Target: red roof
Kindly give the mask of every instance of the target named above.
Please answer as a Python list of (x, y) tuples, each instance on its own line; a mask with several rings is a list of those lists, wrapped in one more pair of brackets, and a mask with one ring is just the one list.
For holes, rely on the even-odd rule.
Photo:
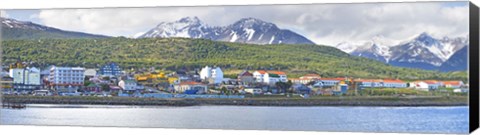
[(322, 78), (319, 80), (331, 80), (342, 81), (346, 79), (344, 78)]
[(253, 76), (253, 74), (247, 71), (245, 71), (241, 73), (240, 72), (239, 76)]
[(291, 78), (288, 80), (311, 80), (313, 79), (305, 78)]
[(261, 70), (257, 70), (257, 72), (259, 72), (261, 74), (270, 73), (271, 74), (286, 75), (285, 72), (279, 71), (269, 71)]
[(281, 75), (286, 75), (286, 73), (281, 71), (268, 71), (268, 73), (276, 74)]
[(306, 75), (299, 77), (302, 78), (321, 78), (320, 75), (316, 74), (306, 74)]
[(384, 79), (383, 82), (386, 83), (406, 83), (404, 81), (397, 79)]
[(316, 74), (307, 74), (303, 76), (301, 77), (320, 77), (320, 75)]
[(257, 72), (261, 73), (259, 74), (263, 74), (268, 73), (264, 70), (257, 70)]
[(461, 81), (443, 81), (442, 83), (445, 85), (461, 85)]
[(180, 85), (205, 85), (203, 83), (191, 81), (186, 81), (188, 82), (180, 82), (179, 86)]
[(354, 81), (361, 82), (382, 82), (382, 80), (378, 79), (357, 79)]
[(435, 80), (425, 80), (424, 82), (428, 84), (438, 84), (439, 82)]

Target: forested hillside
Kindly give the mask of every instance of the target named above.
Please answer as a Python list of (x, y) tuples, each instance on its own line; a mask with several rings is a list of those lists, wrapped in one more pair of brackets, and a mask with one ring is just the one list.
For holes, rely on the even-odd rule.
[(291, 76), (295, 76), (306, 73), (317, 73), (325, 77), (336, 77), (347, 76), (365, 78), (389, 78), (412, 79), (459, 79), (466, 80), (467, 76), (466, 72), (460, 72), (442, 73), (434, 71), (394, 67), (377, 61), (350, 55), (332, 47), (317, 45), (254, 45), (237, 43), (221, 42), (199, 39), (173, 38), (147, 38), (139, 39), (117, 38), (108, 38), (104, 39), (51, 39), (29, 40), (15, 40), (3, 41), (3, 59), (6, 64), (14, 62), (18, 56), (24, 61), (31, 61), (35, 66), (44, 67), (51, 64), (66, 66), (80, 66), (90, 68), (96, 67), (107, 62), (116, 62), (125, 68), (146, 68), (154, 66), (160, 69), (171, 70), (176, 70), (182, 68), (191, 69), (198, 68), (208, 65), (212, 65), (221, 66), (224, 70), (235, 69), (267, 69), (284, 70)]

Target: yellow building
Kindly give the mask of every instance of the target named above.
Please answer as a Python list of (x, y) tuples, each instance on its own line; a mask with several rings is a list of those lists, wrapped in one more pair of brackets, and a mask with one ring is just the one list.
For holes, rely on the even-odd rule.
[(178, 80), (180, 80), (176, 77), (169, 77), (168, 80), (169, 84), (173, 84), (178, 83)]
[(164, 79), (166, 78), (164, 73), (162, 72), (155, 73), (154, 71), (154, 73), (140, 74), (135, 75), (135, 79), (138, 81), (146, 81), (150, 79), (151, 80)]

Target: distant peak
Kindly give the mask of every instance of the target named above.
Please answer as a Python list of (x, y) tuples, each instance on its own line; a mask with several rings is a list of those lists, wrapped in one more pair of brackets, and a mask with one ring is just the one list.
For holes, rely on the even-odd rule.
[(427, 32), (423, 32), (417, 37), (420, 38), (426, 38), (430, 37), (431, 38), (430, 34), (427, 33)]
[(233, 24), (233, 25), (242, 27), (246, 27), (261, 26), (268, 26), (266, 27), (271, 26), (269, 27), (273, 26), (276, 27), (276, 25), (272, 23), (264, 21), (263, 20), (251, 17), (247, 17), (249, 18), (243, 18)]
[(200, 23), (201, 22), (199, 18), (195, 16), (191, 17), (186, 17), (182, 18), (179, 20), (178, 21), (178, 22), (189, 23)]
[(417, 41), (428, 42), (430, 43), (434, 41), (435, 39), (429, 34), (425, 32), (421, 33), (418, 37), (415, 38)]

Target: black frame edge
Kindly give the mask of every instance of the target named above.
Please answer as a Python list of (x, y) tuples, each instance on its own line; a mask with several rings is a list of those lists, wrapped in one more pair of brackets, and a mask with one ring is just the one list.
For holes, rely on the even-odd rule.
[(479, 113), (480, 115), (479, 106), (480, 108), (479, 101), (479, 89), (480, 91), (479, 83), (480, 83), (479, 79), (480, 75), (479, 70), (479, 41), (479, 9), (474, 3), (470, 2), (469, 5), (469, 90), (469, 131), (470, 133), (478, 129), (480, 122)]

